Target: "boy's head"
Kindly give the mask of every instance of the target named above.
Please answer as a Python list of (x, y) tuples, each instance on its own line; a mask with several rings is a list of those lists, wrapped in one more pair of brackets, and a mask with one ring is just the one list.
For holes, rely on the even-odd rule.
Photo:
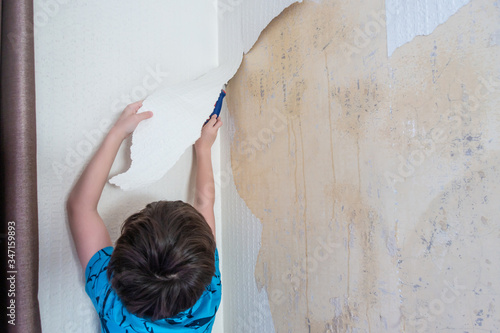
[(192, 206), (181, 201), (160, 201), (149, 204), (141, 211), (130, 216), (123, 224), (121, 234), (112, 253), (107, 274), (113, 288), (129, 312), (141, 317), (156, 320), (173, 316), (193, 306), (210, 283), (215, 271), (215, 243), (211, 229), (201, 214)]

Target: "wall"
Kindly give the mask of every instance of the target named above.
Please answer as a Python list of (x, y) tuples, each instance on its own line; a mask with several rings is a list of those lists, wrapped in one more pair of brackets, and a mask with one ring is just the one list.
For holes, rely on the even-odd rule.
[[(117, 117), (127, 103), (143, 98), (161, 85), (195, 78), (218, 65), (216, 4), (212, 1), (194, 0), (189, 2), (129, 1), (118, 0), (106, 1), (58, 1), (35, 0), (35, 26), (37, 106), (38, 174), (39, 206), (40, 257), (39, 295), (43, 332), (100, 332), (97, 316), (84, 290), (84, 277), (77, 258), (68, 228), (64, 204), (68, 192), (108, 127)], [(162, 180), (150, 186), (126, 193), (108, 184), (105, 187), (99, 209), (114, 241), (117, 237), (122, 221), (150, 201), (179, 199), (192, 202), (194, 181), (192, 150), (188, 149), (175, 166)], [(130, 140), (122, 146), (112, 170), (112, 176), (128, 169)], [(219, 171), (219, 140), (213, 148), (214, 172)], [(223, 312), (221, 307), (218, 313), (214, 332), (222, 332)], [(216, 221), (220, 221), (220, 200), (216, 199)]]
[[(219, 142), (214, 145), (214, 171), (218, 179), (216, 220), (223, 219), (224, 228), (218, 227), (219, 248), (222, 242), (223, 308), (217, 315), (217, 331), (240, 332), (337, 332), (352, 331), (422, 332), (444, 330), (498, 330), (499, 318), (494, 295), (498, 294), (498, 254), (492, 250), (498, 242), (498, 135), (498, 35), (498, 2), (492, 1), (468, 1), (413, 0), (361, 1), (308, 1), (288, 9), (268, 26), (228, 87), (228, 109), (223, 110), (225, 124)], [(99, 1), (35, 0), (35, 25), (37, 84), (37, 118), (40, 233), (40, 299), (44, 331), (97, 332), (99, 323), (83, 288), (83, 276), (70, 240), (63, 203), (69, 190), (108, 124), (116, 118), (128, 99), (140, 99), (161, 84), (196, 78), (215, 66), (224, 54), (217, 50), (217, 18), (222, 19), (213, 2)], [(192, 200), (192, 153), (189, 149), (158, 184), (127, 193), (107, 185), (99, 209), (115, 240), (122, 220), (151, 200), (165, 199)], [(219, 1), (217, 5), (228, 13), (241, 11), (242, 21), (249, 7), (261, 8), (261, 2)], [(111, 174), (127, 170), (129, 141), (120, 152)], [(242, 39), (255, 37), (244, 31)]]
[[(231, 168), (227, 186), (222, 188), (224, 229), (223, 237), (233, 253), (231, 269), (250, 272), (258, 249), (253, 281), (244, 281), (242, 291), (226, 297), (226, 304), (235, 305), (225, 322), (227, 331), (255, 332), (412, 332), (500, 330), (500, 320), (495, 300), (500, 288), (497, 245), (500, 236), (499, 213), (499, 96), (500, 82), (498, 37), (500, 12), (498, 1), (474, 0), (460, 8), (465, 3), (453, 2), (454, 10), (446, 16), (430, 14), (437, 6), (426, 6), (430, 1), (414, 1), (429, 20), (438, 17), (423, 30), (413, 29), (413, 35), (387, 37), (385, 1), (308, 1), (290, 7), (266, 29), (229, 84), (227, 101), (230, 115), (222, 145), (222, 167), (230, 156)], [(408, 26), (418, 21), (420, 16), (410, 11)], [(404, 27), (404, 11), (392, 14), (401, 17), (397, 23)]]

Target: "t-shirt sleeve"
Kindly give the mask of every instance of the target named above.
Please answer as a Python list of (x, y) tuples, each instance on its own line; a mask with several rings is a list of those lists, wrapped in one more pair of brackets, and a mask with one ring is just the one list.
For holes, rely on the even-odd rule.
[(107, 276), (107, 269), (113, 248), (114, 247), (109, 246), (109, 247), (104, 248), (95, 253), (88, 263), (85, 272), (85, 277), (86, 281), (85, 290), (89, 296), (97, 311), (100, 312), (99, 306), (100, 302), (99, 301), (100, 297), (104, 294), (109, 287)]
[(212, 285), (216, 284), (215, 285), (215, 288), (221, 290), (221, 274), (219, 268), (219, 256), (217, 248), (216, 247), (215, 254), (215, 271), (214, 276), (212, 280)]
[(219, 261), (219, 257), (218, 250), (216, 247), (215, 252), (215, 275), (219, 280), (220, 283), (220, 278)]

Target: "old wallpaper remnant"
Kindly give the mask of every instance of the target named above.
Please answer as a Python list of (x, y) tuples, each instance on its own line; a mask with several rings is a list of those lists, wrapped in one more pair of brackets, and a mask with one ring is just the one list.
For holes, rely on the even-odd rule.
[(439, 25), (443, 23), (460, 8), (470, 2), (470, 0), (386, 0), (385, 2), (387, 37), (387, 50), (390, 57), (396, 48), (410, 41), (416, 36), (430, 34)]
[(255, 275), (258, 285), (266, 289), (276, 332), (421, 332), (468, 330), (500, 331), (500, 319), (496, 299), (500, 289), (499, 245), (500, 237), (500, 193), (499, 114), (500, 78), (499, 50), (500, 12), (497, 0), (473, 0), (428, 36), (417, 37), (387, 57), (384, 1), (332, 0), (319, 3), (310, 1), (290, 7), (267, 27), (229, 84), (227, 99), (235, 130), (231, 151), (232, 169), (237, 190), (253, 213), (263, 223), (262, 240)]

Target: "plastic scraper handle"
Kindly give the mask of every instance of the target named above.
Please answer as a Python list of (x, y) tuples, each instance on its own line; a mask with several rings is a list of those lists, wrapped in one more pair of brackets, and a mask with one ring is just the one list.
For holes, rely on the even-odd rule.
[(204, 124), (205, 125), (214, 114), (218, 117), (219, 117), (221, 110), (223, 102), (223, 100), (226, 95), (226, 94), (225, 90), (222, 89), (217, 101), (214, 106), (214, 110)]

